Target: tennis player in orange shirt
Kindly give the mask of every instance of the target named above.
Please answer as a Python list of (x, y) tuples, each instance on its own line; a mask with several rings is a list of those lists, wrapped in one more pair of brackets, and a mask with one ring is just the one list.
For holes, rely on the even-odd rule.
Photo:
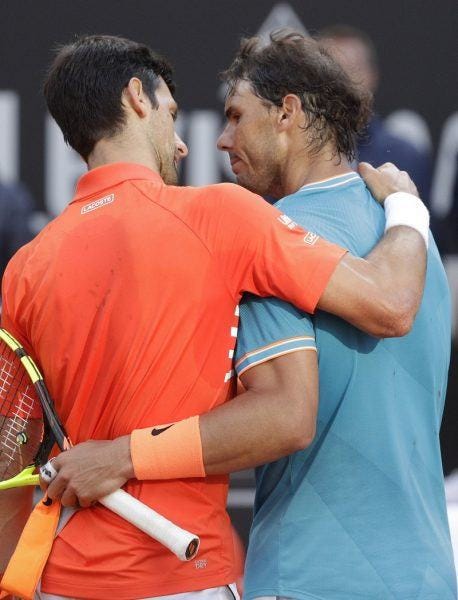
[[(177, 108), (169, 63), (145, 46), (118, 37), (88, 36), (64, 47), (53, 62), (45, 86), (47, 104), (68, 142), (89, 164), (67, 209), (13, 258), (4, 277), (2, 326), (10, 330), (39, 361), (59, 413), (76, 447), (54, 460), (59, 475), (47, 492), (65, 505), (90, 507), (75, 513), (56, 538), (42, 578), (41, 598), (133, 599), (184, 594), (212, 598), (228, 597), (227, 586), (234, 581), (232, 534), (226, 509), (227, 476), (209, 474), (200, 436), (206, 436), (205, 417), (194, 417), (225, 403), (235, 392), (232, 359), (237, 331), (239, 301), (243, 292), (281, 297), (312, 313), (316, 307), (335, 313), (376, 336), (402, 335), (408, 331), (420, 301), (425, 274), (425, 245), (414, 220), (400, 217), (365, 261), (299, 227), (253, 193), (228, 183), (198, 189), (176, 187), (178, 162), (188, 151), (173, 129)], [(202, 543), (198, 562), (181, 563), (159, 544), (92, 501), (125, 484), (126, 490), (180, 525), (201, 535)], [(367, 166), (363, 171), (376, 196), (415, 191), (411, 181), (394, 170), (376, 171)], [(2, 506), (26, 514), (29, 494), (17, 490), (0, 498)], [(227, 435), (230, 440), (249, 439), (254, 423), (240, 423)], [(2, 538), (13, 543), (21, 520), (0, 523)], [(169, 461), (154, 461), (154, 454), (171, 457)], [(280, 451), (285, 454), (295, 449), (286, 442)], [(263, 400), (251, 390), (254, 403)]]

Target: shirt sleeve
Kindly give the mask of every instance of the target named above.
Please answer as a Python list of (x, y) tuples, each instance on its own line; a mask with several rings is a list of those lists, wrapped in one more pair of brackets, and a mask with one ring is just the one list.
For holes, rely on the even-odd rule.
[(218, 262), (218, 268), (234, 298), (238, 298), (242, 292), (250, 292), (260, 296), (277, 296), (312, 314), (331, 276), (346, 250), (321, 238), (312, 232), (304, 229), (258, 196), (232, 183), (213, 186), (213, 197), (211, 209), (206, 211), (206, 222), (200, 224), (209, 247)]
[(243, 298), (240, 307), (240, 317), (235, 358), (235, 370), (239, 376), (249, 369), (264, 362), (283, 355), (298, 351), (316, 351), (315, 334), (312, 319), (309, 315), (282, 301), (275, 298), (260, 298), (247, 293)]

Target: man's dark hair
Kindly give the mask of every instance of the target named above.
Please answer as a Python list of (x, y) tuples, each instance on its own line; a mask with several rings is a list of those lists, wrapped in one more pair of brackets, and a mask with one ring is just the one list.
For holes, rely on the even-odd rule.
[(344, 155), (351, 161), (355, 156), (357, 136), (369, 120), (372, 97), (355, 84), (325, 49), (321, 48), (316, 41), (296, 32), (280, 30), (272, 33), (268, 42), (256, 37), (242, 40), (239, 50), (231, 66), (222, 74), (222, 78), (228, 85), (229, 96), (239, 81), (246, 80), (251, 84), (253, 92), (269, 106), (281, 106), (284, 97), (288, 94), (295, 94), (299, 97), (306, 116), (306, 129), (309, 137), (308, 148), (310, 152), (317, 153), (329, 142), (333, 143), (336, 155)]
[(143, 87), (154, 107), (158, 106), (155, 94), (161, 76), (173, 94), (175, 90), (171, 67), (165, 58), (157, 54), (145, 45), (118, 36), (92, 35), (79, 37), (75, 41), (60, 48), (49, 70), (44, 83), (44, 93), (49, 111), (63, 132), (65, 141), (86, 160), (97, 142), (104, 137), (109, 137), (117, 133), (124, 123), (124, 114), (121, 102), (122, 93), (132, 77), (137, 77), (142, 81)]

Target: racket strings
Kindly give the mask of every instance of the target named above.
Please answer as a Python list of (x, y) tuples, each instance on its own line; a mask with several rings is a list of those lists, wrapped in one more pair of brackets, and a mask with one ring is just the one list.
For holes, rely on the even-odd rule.
[(33, 464), (35, 455), (40, 445), (43, 435), (41, 419), (33, 418), (38, 403), (34, 387), (18, 356), (4, 342), (0, 342), (0, 480), (5, 481), (20, 473), (26, 466)]

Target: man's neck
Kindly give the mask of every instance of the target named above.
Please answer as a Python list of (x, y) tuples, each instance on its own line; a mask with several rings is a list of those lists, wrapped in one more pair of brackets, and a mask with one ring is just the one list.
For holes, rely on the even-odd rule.
[(158, 173), (159, 171), (156, 158), (149, 149), (142, 148), (141, 144), (135, 145), (122, 140), (100, 140), (95, 146), (88, 158), (87, 164), (89, 170), (108, 164), (122, 162), (133, 163), (143, 165)]
[(283, 181), (283, 188), (281, 197), (294, 193), (304, 186), (316, 182), (322, 181), (348, 173), (353, 171), (348, 161), (345, 157), (336, 157), (322, 152), (315, 157), (307, 157), (307, 160), (296, 159), (292, 165), (286, 169)]
[(303, 182), (300, 187), (313, 183), (326, 180), (346, 174), (352, 171), (352, 169), (349, 164), (347, 160), (343, 160), (340, 164), (336, 165), (335, 164), (330, 168), (319, 168), (322, 166), (318, 164), (316, 169), (312, 169), (306, 175)]

